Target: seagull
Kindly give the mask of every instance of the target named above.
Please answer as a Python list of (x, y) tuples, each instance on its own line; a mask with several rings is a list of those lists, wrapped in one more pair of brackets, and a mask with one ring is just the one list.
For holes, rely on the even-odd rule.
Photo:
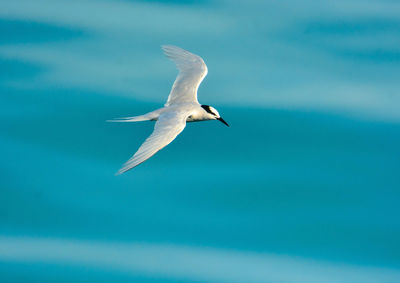
[(140, 116), (119, 118), (107, 121), (112, 122), (123, 122), (156, 121), (153, 133), (149, 136), (136, 152), (122, 167), (115, 175), (121, 174), (141, 164), (170, 143), (182, 132), (186, 125), (186, 122), (193, 122), (211, 120), (218, 120), (229, 127), (228, 123), (223, 119), (215, 108), (211, 106), (198, 104), (197, 95), (198, 87), (208, 73), (208, 68), (201, 57), (179, 47), (170, 45), (163, 45), (162, 48), (165, 55), (175, 63), (179, 71), (179, 73), (172, 87), (166, 103), (164, 107)]

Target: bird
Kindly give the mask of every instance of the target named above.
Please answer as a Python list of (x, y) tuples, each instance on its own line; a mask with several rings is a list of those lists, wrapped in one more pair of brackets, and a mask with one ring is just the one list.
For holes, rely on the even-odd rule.
[(115, 175), (119, 175), (137, 166), (147, 160), (163, 148), (172, 142), (184, 129), (187, 122), (192, 122), (212, 120), (217, 120), (229, 127), (228, 123), (221, 117), (219, 113), (214, 107), (207, 105), (203, 105), (198, 102), (197, 93), (199, 86), (207, 74), (208, 69), (203, 59), (199, 56), (179, 47), (171, 45), (162, 45), (161, 47), (165, 55), (174, 62), (179, 72), (174, 82), (164, 107), (140, 116), (127, 117), (108, 120), (110, 122), (127, 122), (150, 121), (156, 121), (154, 129), (152, 133), (144, 142), (137, 151), (118, 171)]

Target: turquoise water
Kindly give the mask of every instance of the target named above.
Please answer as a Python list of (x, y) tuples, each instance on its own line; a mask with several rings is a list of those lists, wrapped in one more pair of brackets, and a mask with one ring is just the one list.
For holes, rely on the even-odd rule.
[[(400, 160), (400, 101), (398, 96), (400, 63), (398, 4), (381, 1), (362, 5), (356, 1), (338, 1), (335, 5), (293, 2), (290, 6), (273, 2), (175, 1), (75, 1), (60, 1), (15, 4), (0, 1), (0, 169), (0, 278), (2, 282), (346, 282), (400, 282), (400, 276)], [(106, 123), (107, 119), (145, 113), (163, 105), (176, 74), (173, 64), (162, 56), (159, 46), (166, 43), (179, 45), (203, 56), (209, 68), (209, 74), (199, 91), (200, 102), (215, 106), (231, 127), (216, 122), (190, 123), (176, 140), (145, 163), (121, 176), (113, 175), (152, 131), (152, 122), (124, 124)]]

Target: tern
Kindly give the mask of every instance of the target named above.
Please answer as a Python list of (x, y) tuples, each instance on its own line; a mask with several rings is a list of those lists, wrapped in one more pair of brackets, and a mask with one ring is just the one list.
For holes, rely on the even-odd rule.
[(199, 86), (207, 74), (208, 70), (206, 65), (201, 57), (179, 47), (170, 45), (163, 45), (162, 48), (166, 56), (172, 60), (177, 66), (179, 73), (172, 87), (166, 103), (164, 107), (140, 116), (120, 118), (108, 121), (111, 122), (123, 122), (156, 121), (153, 133), (149, 136), (136, 152), (122, 167), (115, 175), (121, 174), (141, 164), (170, 143), (182, 132), (186, 125), (186, 122), (191, 122), (211, 120), (218, 120), (229, 127), (228, 123), (222, 118), (217, 110), (213, 106), (199, 104), (197, 97), (197, 93)]

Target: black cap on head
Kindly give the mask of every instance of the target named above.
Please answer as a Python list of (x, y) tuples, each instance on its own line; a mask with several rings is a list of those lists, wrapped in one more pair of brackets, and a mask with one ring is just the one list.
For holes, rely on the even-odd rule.
[[(228, 123), (222, 118), (219, 116), (221, 115), (219, 115), (217, 110), (212, 107), (208, 105), (201, 105), (202, 108), (208, 113), (216, 117), (216, 119), (220, 121), (225, 124), (225, 125), (229, 127)], [(212, 110), (214, 109), (214, 111)]]
[(212, 112), (209, 105), (201, 105), (202, 108), (207, 112), (214, 115), (216, 114)]

